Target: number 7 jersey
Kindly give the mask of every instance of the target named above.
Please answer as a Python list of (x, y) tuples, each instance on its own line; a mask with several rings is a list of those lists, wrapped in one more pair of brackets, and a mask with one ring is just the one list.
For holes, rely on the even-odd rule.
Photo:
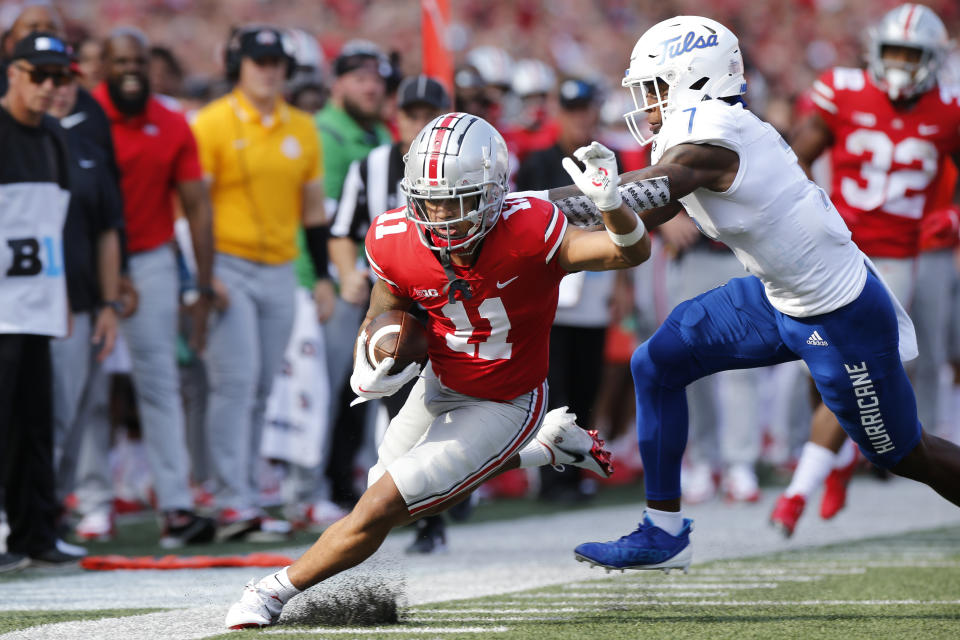
[(507, 196), (499, 221), (483, 239), (476, 262), (470, 267), (453, 267), (456, 277), (469, 284), (471, 298), (449, 299), (449, 282), (436, 254), (423, 244), (414, 226), (405, 219), (405, 207), (383, 213), (374, 220), (366, 236), (366, 253), (371, 268), (393, 294), (419, 303), (428, 311), (428, 352), (434, 371), (444, 385), (458, 392), (483, 399), (508, 401), (537, 387), (547, 377), (550, 329), (556, 312), (560, 279), (568, 273), (558, 265), (557, 253), (569, 223), (552, 203), (539, 199)]
[(873, 84), (864, 69), (836, 68), (823, 74), (813, 87), (811, 97), (817, 111), (832, 133), (831, 164), (831, 198), (852, 232), (854, 240), (868, 256), (900, 258), (916, 256), (919, 250), (920, 219), (932, 209), (941, 159), (960, 150), (960, 88), (945, 86), (936, 86), (922, 95), (907, 109), (896, 109), (886, 94)]

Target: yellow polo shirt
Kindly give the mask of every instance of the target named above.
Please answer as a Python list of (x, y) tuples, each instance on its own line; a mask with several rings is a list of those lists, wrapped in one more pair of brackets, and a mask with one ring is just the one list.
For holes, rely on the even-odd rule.
[(309, 115), (281, 101), (270, 116), (262, 117), (239, 90), (212, 102), (198, 112), (192, 125), (205, 175), (210, 179), (215, 247), (217, 251), (259, 263), (276, 264), (291, 261), (297, 254), (296, 233), (301, 221), (304, 185), (322, 178), (322, 154), (318, 134)]

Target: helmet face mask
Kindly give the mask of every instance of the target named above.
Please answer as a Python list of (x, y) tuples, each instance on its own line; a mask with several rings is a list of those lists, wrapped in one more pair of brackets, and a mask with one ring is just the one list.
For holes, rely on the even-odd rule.
[(939, 17), (930, 9), (922, 5), (904, 4), (885, 14), (878, 24), (869, 31), (867, 54), (868, 70), (874, 84), (888, 95), (891, 100), (908, 100), (925, 92), (936, 84), (937, 75), (949, 44), (945, 27)]
[(498, 221), (507, 191), (508, 157), (506, 145), (499, 133), (483, 119), (463, 113), (452, 113), (438, 116), (418, 134), (405, 157), (405, 173), (400, 187), (407, 199), (406, 218), (416, 226), (421, 241), (431, 250), (448, 253), (465, 253), (473, 250)]
[[(659, 107), (664, 123), (674, 114), (703, 100), (740, 96), (746, 91), (746, 83), (743, 73), (743, 62), (736, 36), (720, 23), (709, 19), (695, 16), (678, 16), (654, 25), (638, 40), (631, 55), (630, 65), (621, 84), (631, 91), (635, 108), (624, 115), (628, 128), (641, 145), (648, 144), (657, 134), (647, 135), (645, 123), (641, 122), (652, 109)], [(666, 92), (660, 82), (667, 86)]]

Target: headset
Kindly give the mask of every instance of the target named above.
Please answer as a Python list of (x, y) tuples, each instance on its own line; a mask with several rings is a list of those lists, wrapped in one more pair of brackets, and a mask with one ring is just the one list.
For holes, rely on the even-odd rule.
[(274, 31), (284, 51), (284, 57), (286, 64), (286, 77), (288, 81), (294, 74), (298, 63), (292, 52), (292, 45), (288, 37), (279, 29), (271, 25), (253, 24), (232, 28), (224, 52), (224, 61), (226, 80), (234, 85), (239, 79), (242, 56), (241, 47), (241, 41), (243, 36), (249, 33), (265, 30)]

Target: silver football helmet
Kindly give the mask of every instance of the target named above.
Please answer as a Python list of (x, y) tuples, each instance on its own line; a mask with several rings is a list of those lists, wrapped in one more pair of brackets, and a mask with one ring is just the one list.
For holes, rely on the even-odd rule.
[[(400, 187), (407, 199), (406, 217), (417, 227), (422, 243), (439, 253), (470, 251), (493, 227), (499, 219), (508, 187), (508, 151), (504, 140), (494, 127), (481, 118), (465, 113), (447, 113), (436, 118), (424, 127), (414, 140), (408, 153), (404, 156), (405, 170)], [(459, 204), (459, 216), (433, 221), (427, 211), (427, 201), (454, 200)], [(465, 229), (461, 229), (463, 222), (470, 223)]]
[[(636, 108), (624, 115), (629, 129), (637, 141), (643, 146), (653, 140), (656, 135), (646, 135), (645, 121), (647, 112), (659, 106), (664, 123), (675, 114), (704, 100), (739, 96), (746, 92), (743, 61), (737, 37), (723, 25), (711, 19), (695, 16), (678, 16), (653, 25), (636, 43), (622, 85), (630, 90)], [(662, 96), (658, 79), (668, 86), (667, 96)]]
[[(935, 12), (923, 5), (908, 3), (899, 6), (885, 14), (879, 23), (869, 31), (867, 57), (869, 73), (873, 82), (893, 100), (908, 99), (923, 93), (935, 85), (938, 72), (949, 46), (946, 28)], [(919, 62), (912, 63), (884, 60), (883, 51), (886, 46), (897, 46), (920, 50)]]

